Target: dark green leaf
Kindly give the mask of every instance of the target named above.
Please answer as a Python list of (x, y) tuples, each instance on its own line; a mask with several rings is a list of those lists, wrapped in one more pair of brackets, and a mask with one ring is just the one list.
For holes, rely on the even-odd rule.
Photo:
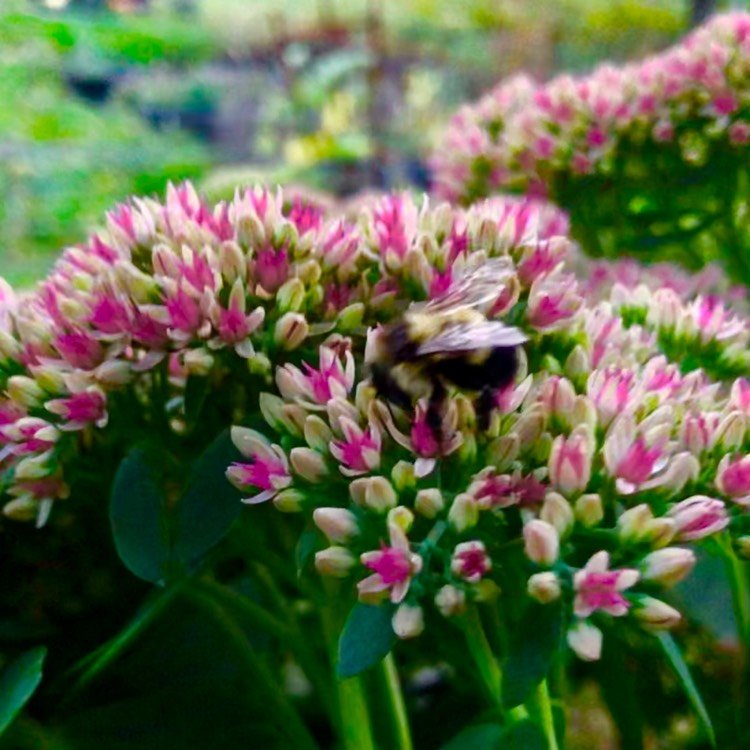
[(301, 575), (308, 562), (318, 546), (320, 539), (320, 534), (310, 529), (302, 532), (296, 546), (295, 553), (296, 564), (298, 574)]
[(481, 724), (479, 725), (471, 726), (463, 730), (440, 749), (443, 750), (496, 750), (500, 748), (500, 742), (504, 732), (503, 727), (497, 724)]
[(548, 744), (540, 727), (531, 720), (524, 720), (507, 727), (497, 724), (480, 724), (468, 727), (450, 740), (441, 750), (546, 750)]
[(120, 464), (113, 483), (110, 507), (110, 520), (115, 543), (119, 556), (128, 569), (137, 576), (152, 583), (159, 583), (163, 581), (166, 567), (169, 561), (169, 543), (165, 515), (165, 500), (154, 471), (143, 449), (135, 448)]
[(195, 463), (188, 485), (177, 507), (175, 523), (175, 557), (186, 565), (198, 559), (223, 538), (242, 509), (241, 495), (226, 478), (225, 473), (230, 464), (241, 459), (241, 455), (232, 443), (229, 430), (225, 430), (213, 441)]
[(716, 749), (715, 735), (712, 723), (697, 687), (694, 682), (687, 666), (677, 645), (669, 632), (661, 631), (656, 633), (658, 639), (685, 692), (697, 715), (711, 746)]
[(188, 424), (192, 425), (196, 424), (198, 420), (209, 392), (209, 379), (206, 377), (201, 377), (192, 375), (188, 377), (184, 394), (184, 406), (185, 416)]
[(4, 732), (34, 692), (42, 679), (42, 665), (46, 655), (46, 647), (37, 647), (22, 654), (5, 667), (0, 674), (0, 734)]
[(594, 667), (603, 696), (613, 720), (617, 727), (623, 747), (629, 750), (642, 750), (644, 741), (644, 718), (642, 706), (639, 697), (642, 693), (638, 684), (637, 674), (629, 660), (633, 658), (624, 642), (617, 638), (615, 632), (608, 631), (605, 636), (601, 659)]
[(390, 652), (395, 639), (391, 623), (394, 609), (390, 604), (375, 606), (357, 603), (352, 610), (347, 620), (339, 642), (337, 676), (342, 679), (354, 676), (377, 663)]
[(539, 604), (532, 601), (527, 607), (520, 621), (515, 627), (503, 668), (503, 702), (509, 708), (523, 703), (531, 690), (547, 676), (553, 659), (560, 644), (563, 626), (563, 611), (559, 604)]

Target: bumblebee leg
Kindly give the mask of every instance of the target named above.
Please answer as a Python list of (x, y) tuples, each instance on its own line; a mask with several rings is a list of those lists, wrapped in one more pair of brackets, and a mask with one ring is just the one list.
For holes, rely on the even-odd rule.
[(443, 442), (442, 425), (444, 409), (448, 394), (447, 390), (441, 381), (435, 381), (429, 400), (425, 417), (428, 426), (432, 431), (438, 444), (442, 446)]
[(483, 432), (489, 429), (491, 413), (495, 403), (493, 391), (490, 387), (484, 387), (481, 391), (475, 402), (475, 409), (478, 429)]

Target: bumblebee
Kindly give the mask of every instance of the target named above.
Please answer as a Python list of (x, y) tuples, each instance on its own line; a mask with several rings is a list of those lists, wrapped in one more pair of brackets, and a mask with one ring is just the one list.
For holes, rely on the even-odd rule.
[(399, 319), (376, 331), (365, 358), (372, 384), (383, 399), (409, 412), (417, 398), (428, 398), (427, 423), (439, 439), (443, 410), (450, 386), (477, 393), (475, 404), (479, 429), (487, 429), (494, 401), (493, 391), (512, 383), (518, 369), (518, 347), (528, 339), (522, 331), (488, 317), (514, 270), (506, 259), (491, 259), (468, 271), (456, 280), (446, 294), (424, 303), (412, 304)]

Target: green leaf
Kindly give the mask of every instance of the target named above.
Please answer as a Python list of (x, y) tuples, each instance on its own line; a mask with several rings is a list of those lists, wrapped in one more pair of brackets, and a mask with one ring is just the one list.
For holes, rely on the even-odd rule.
[(442, 750), (499, 750), (502, 737), (504, 733), (503, 727), (498, 724), (482, 724), (471, 726), (463, 730), (440, 749)]
[(190, 480), (177, 507), (175, 522), (175, 557), (185, 565), (192, 563), (203, 555), (224, 537), (242, 509), (241, 494), (230, 484), (225, 475), (226, 470), (232, 462), (241, 460), (241, 455), (232, 442), (229, 430), (224, 430), (208, 447), (195, 463)]
[(468, 727), (450, 740), (441, 750), (546, 750), (547, 746), (546, 738), (538, 725), (531, 720), (523, 720), (507, 727), (497, 724), (481, 724)]
[(396, 638), (391, 624), (394, 608), (390, 603), (377, 606), (357, 603), (352, 610), (344, 627), (339, 643), (337, 674), (342, 679), (354, 676), (377, 663), (389, 653)]
[(193, 425), (197, 423), (201, 412), (206, 401), (209, 391), (209, 378), (192, 375), (187, 378), (184, 394), (184, 409), (186, 419), (189, 425)]
[(712, 748), (717, 748), (715, 734), (710, 717), (682, 655), (670, 632), (661, 631), (656, 633), (657, 638), (686, 693), (688, 698), (694, 709)]
[(531, 690), (547, 676), (556, 652), (560, 644), (563, 627), (563, 611), (559, 603), (542, 605), (532, 601), (526, 608), (520, 622), (516, 624), (503, 668), (503, 702), (507, 707), (511, 708), (524, 702)]
[(0, 734), (5, 731), (19, 712), (35, 691), (42, 679), (42, 665), (46, 655), (46, 647), (37, 647), (22, 654), (5, 667), (0, 674)]
[(312, 529), (302, 531), (295, 549), (295, 558), (298, 575), (302, 575), (305, 568), (320, 542), (320, 534)]
[(134, 575), (153, 583), (163, 583), (166, 567), (170, 558), (170, 552), (165, 513), (165, 499), (145, 450), (136, 448), (121, 462), (114, 479), (111, 495), (110, 512), (110, 521), (116, 548), (121, 560)]

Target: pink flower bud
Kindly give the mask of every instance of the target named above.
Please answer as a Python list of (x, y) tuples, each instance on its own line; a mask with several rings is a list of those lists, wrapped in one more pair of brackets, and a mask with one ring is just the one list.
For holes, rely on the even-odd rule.
[(559, 554), (559, 536), (554, 526), (542, 520), (535, 519), (524, 525), (523, 534), (525, 545), (525, 553), (530, 560), (540, 565), (551, 566), (557, 561)]
[(355, 536), (359, 533), (359, 526), (355, 515), (350, 511), (343, 508), (316, 508), (313, 513), (313, 521), (326, 536), (331, 544), (336, 544), (345, 543)]
[(643, 580), (655, 582), (667, 587), (671, 587), (688, 576), (696, 562), (695, 554), (689, 549), (669, 547), (649, 553), (641, 562), (641, 571)]
[(682, 542), (699, 540), (723, 530), (729, 523), (729, 517), (723, 502), (717, 499), (701, 495), (696, 495), (677, 504), (670, 509), (669, 514), (675, 521), (676, 527), (675, 541)]
[(681, 616), (680, 612), (664, 602), (649, 596), (644, 596), (638, 602), (633, 611), (634, 616), (638, 619), (641, 624), (650, 629), (669, 629), (677, 625), (681, 621)]
[(715, 483), (720, 492), (729, 497), (738, 505), (745, 506), (750, 504), (750, 455), (733, 457), (729, 455), (724, 455), (717, 468)]
[(289, 456), (292, 467), (296, 474), (297, 474), (307, 481), (314, 483), (319, 482), (328, 475), (328, 468), (324, 459), (318, 452), (312, 449), (303, 447), (297, 447), (292, 449)]
[(477, 583), (492, 569), (492, 562), (486, 551), (484, 544), (480, 541), (472, 541), (458, 544), (454, 551), (451, 562), (451, 572), (469, 583)]
[(578, 426), (568, 438), (560, 435), (553, 442), (548, 463), (549, 476), (551, 484), (565, 494), (572, 494), (584, 490), (588, 485), (591, 475), (591, 467), (594, 444), (593, 436), (588, 428), (584, 426)]

